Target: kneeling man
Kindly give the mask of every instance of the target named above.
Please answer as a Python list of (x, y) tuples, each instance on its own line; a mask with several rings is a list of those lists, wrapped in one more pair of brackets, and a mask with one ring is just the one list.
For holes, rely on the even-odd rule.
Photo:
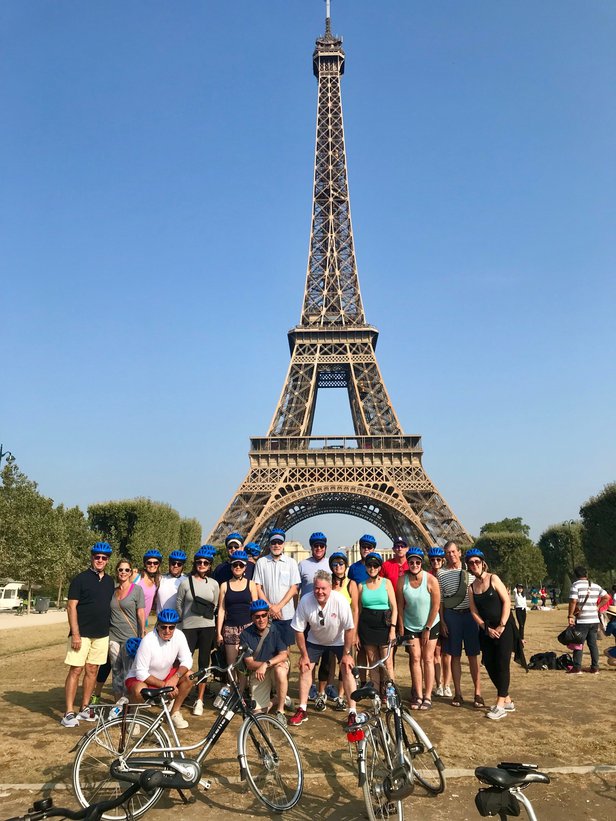
[(159, 611), (155, 628), (142, 639), (134, 661), (129, 671), (125, 684), (131, 701), (144, 701), (141, 692), (144, 688), (151, 687), (155, 688), (173, 685), (174, 690), (170, 693), (170, 697), (175, 699), (171, 714), (172, 720), (176, 728), (182, 729), (188, 727), (188, 723), (181, 715), (180, 708), (193, 685), (188, 675), (192, 665), (192, 656), (185, 636), (177, 627), (180, 617), (177, 611), (168, 608)]
[[(267, 711), (270, 705), (275, 706), (276, 719), (283, 725), (287, 723), (284, 708), (288, 687), (288, 677), (289, 667), (287, 646), (276, 626), (276, 622), (269, 623), (269, 605), (263, 598), (251, 601), (250, 608), (252, 624), (241, 633), (240, 644), (248, 648), (243, 661), (249, 673), (250, 694), (259, 711)], [(276, 693), (275, 700), (272, 699), (272, 691), (275, 687)]]

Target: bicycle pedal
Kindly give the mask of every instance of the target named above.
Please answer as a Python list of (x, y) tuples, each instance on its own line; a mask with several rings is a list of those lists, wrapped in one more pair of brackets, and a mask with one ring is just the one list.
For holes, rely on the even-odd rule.
[(201, 786), (206, 791), (211, 789), (212, 783), (210, 780), (206, 779), (202, 779), (201, 781), (200, 779), (199, 786)]

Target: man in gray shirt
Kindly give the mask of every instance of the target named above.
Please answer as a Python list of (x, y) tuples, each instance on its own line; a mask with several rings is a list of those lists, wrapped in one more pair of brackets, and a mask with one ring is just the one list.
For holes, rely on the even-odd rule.
[(301, 578), (301, 597), (313, 591), (313, 581), (315, 573), (319, 570), (323, 570), (329, 573), (330, 571), (328, 559), (325, 557), (327, 545), (327, 537), (321, 532), (315, 532), (310, 536), (309, 540), (311, 551), (311, 556), (303, 560), (299, 564), (299, 571)]

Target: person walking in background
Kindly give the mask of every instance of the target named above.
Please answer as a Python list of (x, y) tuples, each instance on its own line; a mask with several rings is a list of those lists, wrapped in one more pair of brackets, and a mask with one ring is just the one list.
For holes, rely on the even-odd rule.
[(156, 603), (157, 613), (164, 609), (176, 609), (177, 591), (181, 582), (185, 577), (183, 572), (187, 557), (186, 553), (182, 550), (175, 550), (170, 553), (168, 561), (169, 572), (160, 578)]
[(539, 593), (541, 601), (541, 607), (544, 608), (546, 607), (546, 603), (548, 595), (547, 591), (545, 587), (546, 586), (542, 586)]
[(444, 637), (443, 646), (443, 653), (449, 655), (454, 686), (454, 695), (451, 702), (453, 707), (460, 707), (464, 701), (461, 690), (461, 657), (463, 648), (467, 655), (474, 688), (474, 706), (478, 709), (485, 708), (485, 703), (481, 695), (481, 687), (479, 657), (480, 651), (478, 629), (470, 611), (468, 586), (469, 578), (467, 571), (462, 566), (461, 553), (455, 542), (451, 541), (445, 545), (446, 566), (440, 570), (437, 577), (441, 588), (441, 633)]
[(157, 549), (150, 549), (143, 554), (143, 571), (137, 579), (136, 583), (142, 590), (144, 595), (146, 623), (147, 626), (149, 616), (152, 611), (155, 599), (157, 595), (160, 582), (160, 566), (162, 559), (162, 553)]
[(597, 643), (597, 636), (599, 624), (599, 608), (609, 602), (609, 594), (600, 585), (589, 580), (585, 566), (580, 565), (574, 568), (575, 580), (570, 588), (568, 619), (570, 625), (576, 625), (580, 633), (581, 648), (573, 650), (573, 667), (566, 672), (573, 674), (581, 674), (584, 641), (588, 644), (591, 657), (591, 673), (599, 673), (599, 655)]
[(398, 633), (408, 641), (409, 665), (412, 686), (411, 709), (429, 710), (432, 706), (431, 695), (434, 682), (434, 654), (439, 632), (440, 587), (436, 578), (422, 569), (424, 554), (420, 547), (411, 547), (406, 554), (408, 570), (397, 581), (396, 594), (398, 609)]
[(259, 558), (256, 564), (254, 579), (257, 586), (258, 597), (269, 603), (271, 619), (278, 621), (277, 627), (288, 648), (295, 643), (295, 633), (291, 627), (291, 621), (295, 612), (294, 598), (298, 595), (301, 578), (296, 560), (284, 554), (285, 532), (279, 529), (273, 529), (270, 535), (269, 553)]
[(527, 603), (525, 590), (522, 584), (518, 582), (514, 590), (514, 602), (515, 614), (519, 631), (520, 638), (524, 643), (525, 637), (525, 633), (524, 635), (527, 611)]
[(516, 710), (509, 694), (511, 659), (514, 647), (514, 625), (511, 610), (510, 596), (503, 583), (496, 574), (490, 573), (483, 553), (478, 549), (472, 548), (465, 553), (466, 564), (474, 579), (469, 588), (469, 602), (472, 615), (480, 629), (479, 636), (482, 653), (482, 661), (497, 692), (496, 704), (487, 712), (486, 717), (492, 720), (500, 720)]
[[(195, 555), (191, 573), (180, 583), (177, 594), (177, 610), (181, 618), (182, 630), (188, 644), (191, 656), (198, 647), (198, 665), (201, 669), (209, 666), (211, 652), (215, 637), (215, 611), (219, 598), (219, 586), (217, 581), (211, 577), (212, 562), (217, 550), (212, 545), (203, 545)], [(203, 705), (206, 686), (205, 680), (198, 685), (197, 698), (193, 707), (193, 715), (199, 716), (203, 714)], [(184, 721), (181, 717), (177, 720)]]
[[(69, 626), (68, 647), (65, 662), (69, 669), (65, 684), (65, 712), (60, 724), (65, 727), (77, 727), (80, 720), (95, 721), (95, 716), (90, 707), (90, 701), (95, 685), (98, 668), (107, 661), (109, 645), (109, 630), (111, 614), (111, 600), (114, 593), (113, 579), (105, 573), (112, 551), (111, 546), (105, 542), (97, 542), (90, 550), (90, 568), (79, 574), (71, 581), (68, 592), (67, 611)], [(81, 674), (85, 667), (81, 709), (76, 713), (74, 704)]]

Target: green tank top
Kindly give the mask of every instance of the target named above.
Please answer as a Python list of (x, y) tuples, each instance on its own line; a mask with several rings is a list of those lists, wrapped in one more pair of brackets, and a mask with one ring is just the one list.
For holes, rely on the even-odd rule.
[(387, 610), (390, 606), (385, 579), (381, 577), (379, 586), (374, 589), (369, 589), (366, 584), (362, 584), (361, 601), (362, 607), (366, 609), (379, 610)]
[[(421, 632), (426, 625), (431, 606), (431, 598), (430, 593), (427, 587), (427, 574), (424, 570), (421, 582), (419, 588), (412, 588), (410, 584), (409, 574), (405, 573), (403, 588), (403, 594), (405, 603), (403, 617), (404, 629), (410, 632)], [(438, 623), (440, 619), (438, 611), (432, 626)]]

